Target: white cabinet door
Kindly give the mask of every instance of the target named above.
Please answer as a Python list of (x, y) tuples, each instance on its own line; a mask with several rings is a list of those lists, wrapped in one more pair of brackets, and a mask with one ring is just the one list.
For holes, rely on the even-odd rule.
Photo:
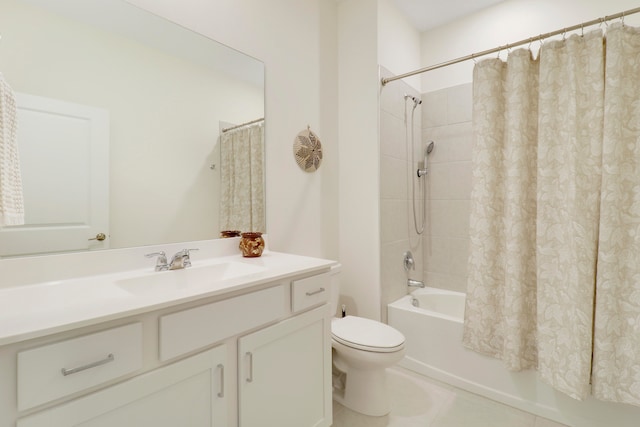
[(331, 354), (329, 308), (326, 304), (316, 309), (289, 319), (246, 336), (239, 339), (239, 427), (263, 427), (267, 426), (296, 427), (330, 426), (332, 419), (331, 384)]
[(100, 391), (18, 420), (17, 427), (115, 427), (227, 427), (227, 399), (225, 387), (226, 379), (224, 369), (227, 364), (227, 347), (223, 345)]

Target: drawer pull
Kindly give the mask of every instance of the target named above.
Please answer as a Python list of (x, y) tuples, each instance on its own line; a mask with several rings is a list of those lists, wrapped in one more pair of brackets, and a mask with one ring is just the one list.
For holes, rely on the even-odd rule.
[(223, 398), (224, 396), (224, 365), (220, 364), (218, 364), (217, 367), (220, 371), (220, 390), (217, 394), (217, 395), (219, 398)]
[(253, 355), (251, 352), (247, 352), (246, 355), (248, 359), (248, 375), (245, 381), (251, 383), (253, 380)]
[(317, 290), (312, 292), (306, 292), (306, 296), (312, 296), (321, 293), (325, 291), (325, 288), (322, 287)]
[(67, 376), (79, 372), (99, 366), (106, 364), (115, 360), (114, 355), (110, 353), (107, 357), (101, 360), (77, 367), (68, 369), (64, 368), (60, 369), (63, 376)]

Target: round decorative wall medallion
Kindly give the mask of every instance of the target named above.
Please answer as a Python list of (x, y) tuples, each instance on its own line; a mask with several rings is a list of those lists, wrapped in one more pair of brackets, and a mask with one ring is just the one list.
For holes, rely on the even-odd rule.
[(293, 149), (295, 159), (300, 168), (306, 172), (313, 172), (318, 169), (322, 160), (322, 146), (318, 136), (307, 127), (307, 130), (301, 131), (294, 140)]

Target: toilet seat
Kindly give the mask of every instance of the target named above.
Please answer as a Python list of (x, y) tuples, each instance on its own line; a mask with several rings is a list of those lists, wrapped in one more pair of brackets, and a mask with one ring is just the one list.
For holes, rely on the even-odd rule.
[(347, 316), (343, 318), (336, 318), (332, 320), (332, 338), (338, 342), (348, 347), (369, 352), (388, 353), (394, 352), (404, 349), (405, 336), (395, 329), (385, 324), (374, 320), (353, 316)]

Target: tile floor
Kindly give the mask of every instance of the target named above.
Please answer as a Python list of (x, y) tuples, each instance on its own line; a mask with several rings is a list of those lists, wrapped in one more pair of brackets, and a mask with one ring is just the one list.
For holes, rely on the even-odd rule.
[(389, 415), (382, 417), (369, 417), (352, 411), (334, 401), (333, 407), (334, 415), (333, 427), (563, 427), (563, 425), (453, 387), (422, 376), (401, 368), (391, 368), (389, 372), (389, 380), (390, 396), (393, 409)]

